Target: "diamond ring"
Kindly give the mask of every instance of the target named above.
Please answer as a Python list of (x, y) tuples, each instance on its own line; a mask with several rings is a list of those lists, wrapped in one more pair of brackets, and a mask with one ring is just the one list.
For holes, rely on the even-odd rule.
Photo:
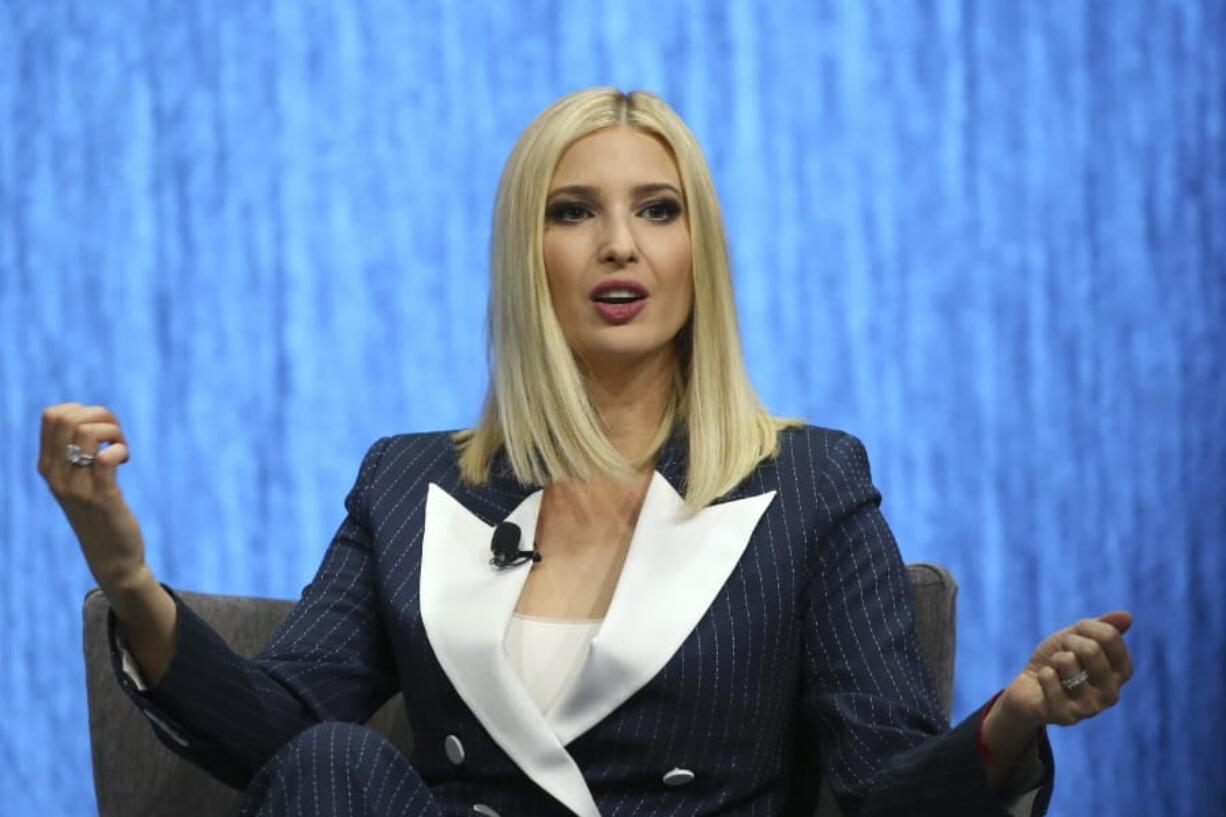
[(1066, 692), (1073, 693), (1088, 681), (1089, 676), (1087, 671), (1083, 670), (1070, 677), (1061, 679), (1060, 683)]
[(67, 461), (72, 465), (78, 467), (87, 467), (92, 466), (96, 458), (96, 454), (86, 453), (77, 444), (68, 444), (66, 452)]

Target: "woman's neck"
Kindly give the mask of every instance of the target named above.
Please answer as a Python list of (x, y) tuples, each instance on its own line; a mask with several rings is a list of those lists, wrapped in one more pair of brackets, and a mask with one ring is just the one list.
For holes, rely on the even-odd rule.
[[(587, 366), (587, 386), (592, 400), (604, 422), (608, 437), (620, 454), (629, 462), (640, 462), (656, 434), (673, 386), (672, 359), (661, 356), (651, 362), (619, 367), (607, 365), (597, 370)], [(632, 529), (653, 472), (652, 464), (643, 464), (635, 478), (625, 482), (601, 475), (587, 481), (569, 480), (555, 481), (546, 486), (541, 508), (542, 517), (569, 519), (575, 530), (608, 524), (610, 519), (624, 523), (626, 532)]]
[(647, 362), (622, 366), (604, 366), (597, 370), (589, 368), (588, 386), (593, 402), (605, 424), (606, 433), (616, 449), (630, 462), (638, 462), (656, 435), (673, 389), (673, 358), (671, 354), (658, 356)]

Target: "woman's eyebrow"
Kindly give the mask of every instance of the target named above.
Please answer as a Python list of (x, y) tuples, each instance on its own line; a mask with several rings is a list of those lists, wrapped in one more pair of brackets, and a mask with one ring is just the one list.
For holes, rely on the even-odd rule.
[[(549, 191), (548, 199), (563, 194), (568, 194), (595, 199), (600, 197), (599, 189), (589, 185), (568, 185)], [(639, 197), (662, 191), (670, 191), (681, 198), (681, 194), (673, 184), (663, 183), (647, 183), (637, 185), (632, 188), (632, 192), (635, 197)]]

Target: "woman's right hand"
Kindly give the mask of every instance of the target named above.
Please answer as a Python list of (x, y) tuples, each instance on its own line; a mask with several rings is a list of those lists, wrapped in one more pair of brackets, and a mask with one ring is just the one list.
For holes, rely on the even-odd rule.
[[(89, 568), (98, 584), (108, 595), (135, 585), (149, 576), (145, 560), (143, 540), (138, 523), (126, 504), (116, 478), (117, 467), (129, 459), (128, 446), (118, 420), (112, 412), (101, 406), (85, 406), (78, 403), (63, 403), (47, 407), (42, 414), (41, 437), (38, 469), (64, 512), (78, 539)], [(97, 454), (90, 466), (72, 465), (67, 454), (69, 444), (74, 444), (87, 454)], [(108, 446), (99, 451), (101, 443)]]

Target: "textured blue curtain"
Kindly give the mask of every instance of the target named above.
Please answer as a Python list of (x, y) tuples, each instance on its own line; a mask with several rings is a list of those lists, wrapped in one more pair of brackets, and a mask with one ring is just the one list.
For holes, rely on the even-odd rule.
[(294, 597), (308, 579), (328, 542), (364, 448), (380, 434), (466, 425), (475, 418), (485, 381), (483, 326), (489, 215), (499, 169), (519, 131), (557, 95), (595, 83), (658, 91), (688, 120), (708, 153), (729, 223), (744, 341), (755, 383), (772, 409), (852, 431), (865, 439), (905, 558), (946, 563), (961, 582), (955, 715), (961, 717), (1013, 676), (1041, 635), (1080, 616), (1122, 606), (1137, 614), (1130, 640), (1139, 670), (1119, 707), (1094, 722), (1052, 732), (1059, 766), (1054, 815), (1225, 814), (1226, 650), (1226, 4), (1218, 0), (1016, 3), (957, 1), (470, 3), (376, 1), (311, 3), (0, 0), (0, 634), (0, 811), (81, 816), (94, 811), (80, 645), (80, 600), (91, 583), (70, 531), (34, 469), (40, 408), (64, 400), (107, 403), (125, 423), (133, 454), (121, 477), (159, 577), (181, 588)]

